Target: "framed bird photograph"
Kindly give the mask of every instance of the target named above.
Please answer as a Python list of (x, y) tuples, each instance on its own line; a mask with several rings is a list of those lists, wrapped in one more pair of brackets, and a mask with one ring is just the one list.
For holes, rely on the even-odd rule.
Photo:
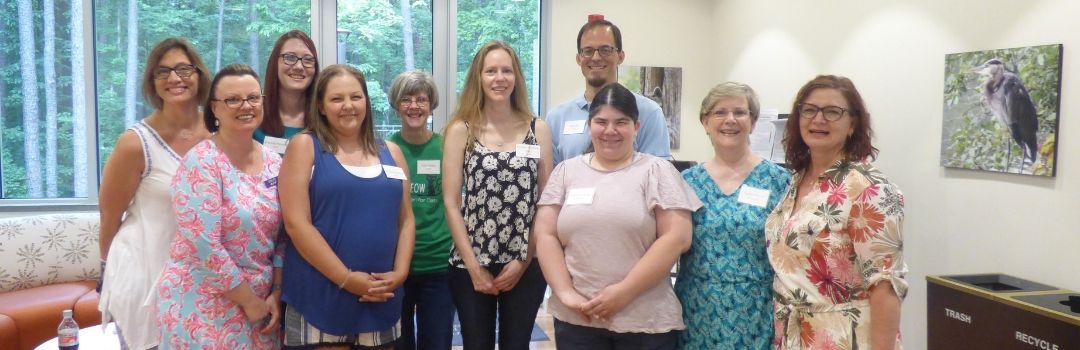
[(1051, 177), (1055, 176), (1062, 69), (1062, 44), (1048, 45), (947, 54), (945, 61), (943, 123), (942, 133), (941, 165), (946, 167)]

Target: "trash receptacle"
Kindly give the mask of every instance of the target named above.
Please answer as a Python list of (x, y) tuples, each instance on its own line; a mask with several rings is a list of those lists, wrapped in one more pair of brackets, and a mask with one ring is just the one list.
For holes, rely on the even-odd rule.
[(927, 276), (927, 309), (928, 349), (1022, 349), (1026, 350), (1035, 349), (1053, 350), (1080, 349), (1080, 294), (1051, 286), (1003, 274), (975, 274), (971, 275)]

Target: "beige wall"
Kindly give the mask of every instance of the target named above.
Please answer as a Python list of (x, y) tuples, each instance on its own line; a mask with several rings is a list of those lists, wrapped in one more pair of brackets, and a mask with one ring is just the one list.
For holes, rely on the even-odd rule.
[[(744, 81), (759, 91), (763, 106), (789, 110), (796, 89), (819, 72), (851, 77), (869, 104), (876, 132), (875, 144), (882, 152), (876, 164), (900, 186), (906, 195), (905, 253), (912, 272), (908, 277), (911, 288), (903, 307), (902, 327), (905, 349), (926, 349), (925, 275), (1000, 272), (1080, 291), (1080, 176), (1073, 172), (1080, 163), (1080, 124), (1073, 121), (1080, 109), (1072, 103), (1080, 57), (1068, 51), (1080, 44), (1079, 3), (1064, 0), (1031, 2), (998, 0), (930, 1), (842, 1), (736, 0), (714, 1), (560, 1), (552, 6), (552, 60), (548, 74), (549, 107), (563, 101), (582, 91), (582, 78), (572, 59), (573, 39), (587, 13), (602, 12), (623, 29), (629, 65), (680, 66), (684, 68), (683, 147), (677, 154), (680, 159), (705, 160), (712, 154), (694, 115), (701, 98), (710, 85), (726, 80)], [(1043, 178), (949, 169), (939, 167), (944, 61), (946, 53), (1059, 43), (1065, 46), (1057, 178)]]

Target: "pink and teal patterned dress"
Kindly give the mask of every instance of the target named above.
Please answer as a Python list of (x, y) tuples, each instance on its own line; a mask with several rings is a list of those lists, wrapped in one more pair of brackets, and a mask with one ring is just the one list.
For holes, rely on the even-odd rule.
[(193, 348), (237, 350), (246, 349), (277, 349), (280, 345), (278, 333), (261, 334), (257, 331), (265, 325), (249, 322), (239, 305), (226, 298), (224, 293), (247, 281), (258, 297), (265, 298), (271, 292), (274, 261), (280, 261), (280, 249), (275, 248), (282, 219), (278, 200), (277, 178), (282, 159), (276, 153), (261, 147), (264, 165), (260, 174), (254, 176), (238, 171), (210, 139), (189, 150), (173, 180), (172, 202), (178, 228), (170, 250), (171, 258), (158, 282), (157, 295), (158, 315), (162, 331), (160, 349), (186, 349)]

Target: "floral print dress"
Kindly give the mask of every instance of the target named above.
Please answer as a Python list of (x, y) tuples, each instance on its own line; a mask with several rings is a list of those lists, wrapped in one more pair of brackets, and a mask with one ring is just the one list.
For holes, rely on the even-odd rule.
[(280, 261), (282, 251), (274, 246), (282, 219), (278, 202), (277, 177), (281, 162), (281, 157), (266, 148), (262, 148), (264, 166), (260, 174), (253, 176), (237, 170), (210, 139), (199, 144), (188, 153), (173, 180), (173, 203), (178, 229), (170, 251), (171, 259), (161, 277), (157, 291), (158, 314), (162, 332), (160, 349), (276, 349), (280, 347), (277, 331), (262, 335), (258, 330), (265, 325), (249, 322), (240, 306), (223, 294), (247, 281), (258, 297), (265, 298), (271, 292), (273, 261)]
[(903, 197), (899, 189), (869, 163), (840, 160), (822, 173), (816, 181), (817, 186), (795, 207), (798, 186), (804, 174), (796, 174), (785, 197), (766, 221), (766, 242), (770, 262), (775, 272), (773, 287), (775, 294), (775, 345), (777, 349), (870, 349), (870, 326), (869, 289), (880, 282), (890, 282), (897, 296), (903, 299), (909, 286), (904, 279), (907, 269), (902, 250)]

